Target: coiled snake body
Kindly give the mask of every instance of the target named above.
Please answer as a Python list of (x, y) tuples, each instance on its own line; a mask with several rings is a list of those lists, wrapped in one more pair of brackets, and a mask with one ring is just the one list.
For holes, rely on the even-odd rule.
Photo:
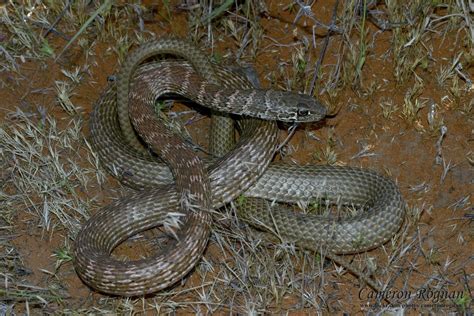
[[(136, 71), (133, 80), (119, 80), (116, 88), (119, 94), (129, 91), (128, 86), (131, 81), (131, 115), (134, 126), (147, 143), (167, 161), (173, 171), (155, 157), (138, 151), (139, 144), (130, 145), (135, 137), (130, 127), (121, 127), (119, 119), (128, 124), (128, 110), (116, 102), (114, 84), (109, 86), (96, 105), (91, 117), (91, 137), (93, 147), (106, 167), (124, 183), (132, 186), (148, 188), (108, 206), (93, 216), (84, 226), (76, 239), (74, 250), (76, 271), (86, 283), (103, 292), (129, 296), (150, 293), (169, 286), (184, 276), (196, 263), (206, 245), (210, 221), (207, 209), (220, 207), (244, 193), (247, 198), (238, 216), (267, 228), (272, 227), (284, 238), (311, 249), (319, 250), (323, 247), (331, 250), (330, 255), (359, 252), (376, 247), (390, 239), (403, 222), (404, 204), (397, 186), (390, 180), (372, 171), (349, 167), (315, 166), (302, 167), (284, 164), (269, 164), (277, 146), (277, 128), (274, 122), (255, 119), (243, 119), (240, 140), (233, 150), (206, 169), (198, 158), (189, 160), (187, 154), (175, 154), (173, 149), (190, 150), (174, 139), (174, 135), (153, 119), (153, 112), (147, 104), (152, 103), (158, 94), (178, 93), (216, 107), (220, 104), (230, 105), (240, 96), (237, 113), (248, 114), (256, 98), (266, 107), (269, 93), (265, 91), (255, 92), (246, 80), (223, 68), (211, 66), (198, 50), (179, 40), (164, 40), (145, 45), (125, 64), (122, 74), (132, 73), (138, 63), (158, 52), (183, 56), (191, 61), (165, 61), (142, 65)], [(165, 251), (146, 259), (128, 262), (120, 262), (110, 257), (110, 252), (120, 243), (136, 233), (159, 225), (171, 225), (177, 219), (183, 219), (173, 242)], [(328, 201), (363, 206), (367, 209), (364, 213), (344, 220), (290, 213), (286, 211), (270, 209), (268, 203), (261, 198), (279, 201), (310, 201), (316, 198), (322, 198)], [(307, 96), (275, 92), (281, 98), (271, 100), (277, 108), (278, 101), (289, 102), (290, 115), (284, 110), (276, 114), (266, 108), (274, 118), (293, 120), (318, 120), (325, 116), (325, 109)], [(222, 83), (221, 90), (201, 79), (200, 75)], [(192, 171), (185, 175), (183, 169)], [(130, 136), (125, 141), (124, 133)], [(253, 112), (257, 117), (264, 115)]]

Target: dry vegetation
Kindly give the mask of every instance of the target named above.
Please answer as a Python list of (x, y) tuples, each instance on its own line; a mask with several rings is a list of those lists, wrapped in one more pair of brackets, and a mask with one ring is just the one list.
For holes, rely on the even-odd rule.
[[(473, 263), (473, 151), (474, 4), (471, 0), (443, 1), (242, 1), (85, 1), (3, 1), (0, 5), (0, 90), (2, 121), (0, 127), (1, 196), (0, 205), (0, 315), (23, 314), (151, 314), (162, 312), (211, 314), (215, 312), (247, 314), (299, 312), (325, 314), (360, 311), (401, 315), (421, 312), (471, 314)], [(211, 241), (202, 261), (181, 284), (146, 298), (120, 298), (101, 295), (82, 284), (76, 275), (71, 260), (71, 246), (81, 224), (102, 206), (129, 191), (103, 171), (87, 140), (87, 119), (94, 102), (129, 50), (145, 40), (171, 34), (187, 38), (205, 49), (216, 63), (254, 64), (264, 86), (309, 93), (324, 101), (335, 115), (323, 124), (298, 127), (290, 142), (282, 147), (278, 159), (300, 163), (346, 164), (373, 168), (396, 179), (409, 206), (404, 226), (391, 242), (371, 252), (348, 256), (348, 260), (374, 277), (381, 286), (404, 292), (423, 289), (437, 293), (462, 293), (442, 298), (414, 296), (395, 301), (413, 306), (375, 307), (376, 299), (360, 298), (360, 289), (370, 291), (354, 275), (318, 254), (297, 249), (292, 244), (267, 242), (234, 216), (231, 207), (216, 214)], [(146, 245), (154, 242), (146, 234), (137, 239)], [(282, 125), (281, 142), (289, 135)]]

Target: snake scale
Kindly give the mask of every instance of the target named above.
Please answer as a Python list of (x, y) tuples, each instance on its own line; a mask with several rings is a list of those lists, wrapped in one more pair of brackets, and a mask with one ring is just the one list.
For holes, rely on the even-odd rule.
[[(83, 227), (76, 238), (74, 249), (75, 267), (80, 277), (93, 288), (106, 293), (129, 296), (147, 294), (168, 287), (186, 275), (198, 260), (207, 243), (210, 220), (207, 209), (217, 209), (244, 193), (245, 197), (238, 215), (257, 226), (273, 228), (282, 238), (313, 250), (330, 249), (327, 256), (345, 265), (345, 261), (335, 254), (357, 253), (377, 247), (391, 238), (398, 230), (403, 221), (405, 205), (398, 188), (393, 181), (373, 171), (358, 168), (331, 166), (298, 166), (280, 163), (270, 163), (277, 146), (277, 127), (274, 121), (249, 118), (241, 119), (242, 129), (239, 141), (233, 150), (204, 168), (201, 161), (186, 162), (172, 152), (173, 146), (184, 147), (177, 143), (162, 143), (163, 148), (153, 145), (167, 137), (170, 132), (159, 126), (160, 134), (149, 129), (157, 121), (148, 117), (154, 114), (147, 105), (159, 95), (180, 94), (203, 105), (267, 119), (281, 119), (289, 121), (317, 121), (325, 116), (325, 108), (308, 96), (271, 90), (256, 90), (246, 80), (225, 68), (211, 65), (198, 49), (182, 40), (169, 39), (143, 44), (124, 64), (116, 84), (111, 82), (96, 104), (90, 120), (91, 144), (106, 168), (127, 185), (143, 189), (106, 207), (91, 217)], [(122, 262), (111, 257), (110, 253), (119, 244), (136, 233), (160, 225), (166, 226), (181, 220), (174, 241), (161, 252), (145, 259)], [(320, 198), (330, 202), (362, 206), (365, 211), (353, 217), (342, 219), (295, 213), (272, 208), (267, 200), (288, 202), (309, 201)], [(145, 141), (173, 168), (192, 168), (191, 173), (182, 179), (161, 160), (139, 149), (141, 145), (134, 142), (135, 135), (129, 122), (129, 116)], [(187, 60), (167, 60), (136, 66), (146, 59), (159, 53), (177, 55)], [(185, 179), (203, 180), (202, 186), (197, 188)], [(123, 95), (130, 95), (130, 117), (128, 109)], [(142, 102), (143, 106), (134, 105)], [(357, 274), (361, 272), (350, 269)]]

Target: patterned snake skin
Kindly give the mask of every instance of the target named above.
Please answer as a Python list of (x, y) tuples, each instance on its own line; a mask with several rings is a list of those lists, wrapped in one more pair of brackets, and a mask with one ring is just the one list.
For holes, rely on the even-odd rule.
[[(178, 93), (214, 107), (224, 102), (224, 106), (231, 105), (233, 98), (239, 96), (246, 106), (258, 97), (266, 112), (270, 100), (275, 106), (290, 99), (290, 112), (281, 111), (274, 116), (288, 120), (318, 120), (325, 116), (325, 109), (313, 101), (297, 94), (276, 93), (279, 99), (268, 100), (269, 93), (263, 90), (256, 93), (245, 79), (223, 68), (210, 65), (195, 47), (180, 55), (184, 42), (175, 40), (153, 42), (146, 58), (142, 56), (125, 66), (129, 74), (135, 70), (137, 64), (159, 51), (161, 42), (173, 47), (177, 55), (189, 59), (188, 51), (197, 52), (191, 61), (174, 60), (146, 64), (137, 68), (132, 80), (118, 80), (117, 88), (112, 82), (97, 103), (91, 117), (91, 143), (105, 166), (125, 184), (145, 189), (108, 206), (93, 216), (84, 226), (76, 239), (74, 250), (76, 271), (85, 282), (100, 291), (112, 294), (132, 296), (151, 293), (169, 286), (184, 276), (199, 259), (206, 245), (210, 219), (205, 213), (192, 210), (199, 209), (219, 208), (244, 193), (246, 197), (241, 205), (238, 215), (256, 226), (273, 229), (283, 238), (313, 250), (331, 249), (327, 256), (346, 266), (346, 262), (335, 254), (355, 253), (377, 247), (392, 237), (403, 222), (405, 204), (394, 182), (372, 171), (349, 167), (311, 166), (302, 167), (285, 164), (269, 164), (277, 145), (277, 128), (275, 122), (246, 118), (241, 120), (242, 129), (239, 141), (232, 151), (207, 167), (212, 194), (206, 198), (206, 171), (187, 174), (187, 178), (204, 179), (203, 187), (197, 188), (183, 180), (173, 186), (173, 176), (186, 162), (168, 151), (178, 143), (164, 144), (164, 149), (152, 145), (152, 149), (168, 161), (172, 160), (173, 174), (163, 162), (155, 157), (137, 150), (142, 144), (129, 145), (134, 141), (135, 133), (125, 140), (119, 121), (122, 113), (128, 118), (128, 110), (117, 105), (116, 94), (130, 89), (133, 103), (152, 103), (158, 92), (163, 94)], [(120, 243), (138, 232), (160, 225), (166, 226), (178, 217), (183, 221), (176, 233), (175, 240), (163, 251), (148, 258), (135, 261), (122, 262), (112, 258), (109, 253)], [(305, 215), (272, 208), (267, 201), (310, 202), (320, 198), (332, 202), (362, 206), (366, 212), (344, 220), (313, 215)], [(157, 122), (144, 115), (146, 106), (131, 104), (130, 112), (136, 129), (149, 145), (159, 143), (164, 138), (149, 129)], [(220, 89), (201, 77), (215, 77), (221, 84)], [(246, 114), (248, 108), (237, 104), (235, 112)], [(190, 166), (195, 169), (203, 167), (199, 161)], [(154, 127), (165, 135), (170, 133), (159, 127)], [(350, 268), (355, 273), (360, 275), (360, 271)], [(144, 97), (151, 90), (153, 95)], [(239, 87), (236, 91), (226, 90)], [(212, 72), (206, 75), (209, 68)]]

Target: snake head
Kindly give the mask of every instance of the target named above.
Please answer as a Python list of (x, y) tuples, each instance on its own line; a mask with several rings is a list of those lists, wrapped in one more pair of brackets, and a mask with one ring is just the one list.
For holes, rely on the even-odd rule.
[(274, 103), (271, 106), (270, 112), (274, 109), (279, 109), (273, 113), (272, 113), (278, 120), (286, 122), (314, 122), (322, 120), (326, 116), (327, 110), (325, 106), (311, 96), (287, 91), (271, 91), (272, 99)]

